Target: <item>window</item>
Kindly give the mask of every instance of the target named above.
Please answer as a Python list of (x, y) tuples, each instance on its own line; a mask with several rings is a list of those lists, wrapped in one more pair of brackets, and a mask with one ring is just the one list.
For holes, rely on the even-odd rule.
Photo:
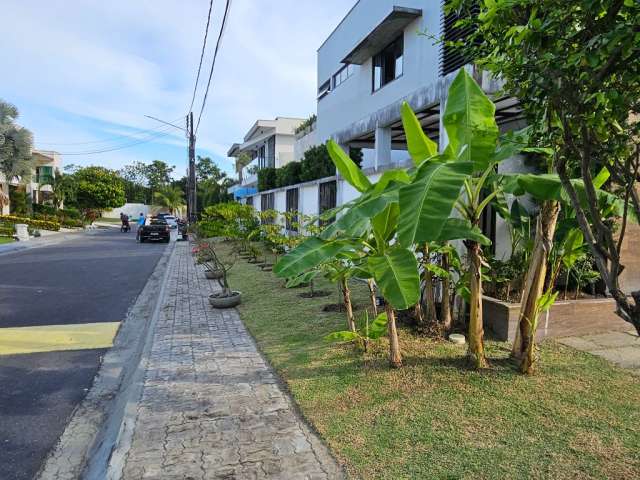
[(327, 79), (318, 89), (318, 96), (317, 98), (318, 100), (322, 98), (328, 94), (331, 90), (331, 79)]
[(296, 214), (291, 216), (287, 216), (286, 223), (286, 229), (292, 231), (297, 232), (298, 228), (296, 224), (298, 223), (298, 215), (297, 215), (299, 207), (299, 188), (293, 188), (286, 191), (286, 212), (293, 212)]
[(264, 145), (263, 146), (259, 148), (257, 152), (258, 164), (259, 168), (261, 169), (266, 167), (266, 149)]
[(267, 142), (266, 165), (268, 167), (275, 168), (275, 159), (276, 141), (276, 137), (272, 135)]
[[(324, 182), (319, 185), (319, 214), (322, 215), (323, 213), (336, 207), (337, 195), (337, 185), (335, 179), (334, 181)], [(335, 218), (325, 220), (320, 220), (320, 224), (321, 226), (329, 224), (333, 222)]]
[(50, 182), (53, 177), (53, 167), (49, 166), (41, 166), (36, 168), (36, 182), (40, 184)]
[(373, 57), (373, 90), (374, 92), (403, 75), (403, 56), (404, 44), (402, 35), (394, 41), (379, 53)]
[(267, 210), (273, 210), (274, 208), (274, 202), (275, 194), (273, 193), (269, 193), (267, 194), (262, 194), (261, 197), (261, 211), (263, 212)]
[(248, 196), (250, 197), (246, 197), (246, 205), (253, 206), (254, 201), (254, 197), (252, 196)]
[(353, 74), (354, 68), (353, 64), (347, 64), (336, 73), (333, 77), (333, 88), (335, 88), (344, 82)]

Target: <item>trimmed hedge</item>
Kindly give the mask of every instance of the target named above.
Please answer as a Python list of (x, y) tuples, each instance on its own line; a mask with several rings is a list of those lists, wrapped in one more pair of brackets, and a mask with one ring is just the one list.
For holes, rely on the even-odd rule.
[(4, 236), (8, 237), (12, 237), (15, 233), (15, 229), (14, 229), (13, 225), (6, 225), (0, 224), (0, 237)]
[(37, 220), (26, 217), (22, 217), (11, 215), (0, 215), (0, 223), (11, 224), (11, 225), (20, 224), (27, 224), (29, 227), (37, 229), (55, 231), (59, 231), (60, 227), (60, 223), (56, 221), (42, 220)]

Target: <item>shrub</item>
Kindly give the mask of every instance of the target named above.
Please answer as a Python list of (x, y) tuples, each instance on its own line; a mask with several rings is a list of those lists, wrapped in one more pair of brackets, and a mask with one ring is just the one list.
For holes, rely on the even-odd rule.
[(55, 208), (53, 206), (44, 204), (37, 204), (35, 203), (32, 205), (34, 214), (39, 214), (44, 215), (51, 216), (55, 217), (57, 213)]
[(271, 167), (267, 167), (269, 168), (264, 168), (258, 171), (258, 190), (263, 191), (270, 190), (276, 188), (276, 169)]
[(64, 227), (69, 228), (77, 228), (84, 227), (84, 222), (80, 219), (63, 218), (61, 221), (61, 225)]
[(330, 158), (327, 149), (325, 145), (320, 145), (309, 148), (305, 153), (301, 162), (300, 181), (305, 182), (335, 175), (335, 167)]
[(0, 237), (10, 237), (14, 235), (15, 233), (15, 229), (13, 225), (10, 225), (0, 224)]
[(11, 225), (20, 224), (27, 224), (30, 228), (38, 229), (56, 231), (60, 230), (60, 223), (55, 221), (42, 220), (38, 220), (26, 217), (20, 217), (12, 215), (0, 215), (0, 223), (11, 224)]
[(64, 218), (75, 219), (81, 219), (81, 214), (79, 210), (75, 208), (69, 207), (70, 208), (61, 209), (57, 212), (59, 217), (60, 216)]
[(300, 162), (291, 162), (283, 167), (276, 170), (276, 187), (279, 188), (284, 187), (295, 184), (300, 182), (301, 165)]

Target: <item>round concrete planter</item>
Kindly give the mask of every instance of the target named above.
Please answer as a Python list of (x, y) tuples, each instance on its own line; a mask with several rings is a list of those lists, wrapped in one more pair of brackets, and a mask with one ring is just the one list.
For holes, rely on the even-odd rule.
[(209, 301), (212, 306), (219, 309), (232, 308), (238, 306), (241, 302), (241, 292), (234, 291), (232, 296), (224, 296), (223, 297), (221, 293), (209, 295)]
[(206, 270), (205, 273), (205, 277), (208, 279), (212, 280), (216, 280), (220, 279), (224, 276), (224, 272), (221, 270)]

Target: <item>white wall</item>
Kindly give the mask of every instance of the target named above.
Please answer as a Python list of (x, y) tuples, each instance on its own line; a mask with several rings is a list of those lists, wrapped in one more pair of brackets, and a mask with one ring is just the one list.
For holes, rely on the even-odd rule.
[(319, 144), (317, 134), (317, 130), (314, 130), (305, 135), (301, 137), (296, 139), (294, 146), (294, 161), (301, 161), (304, 156), (304, 153), (311, 148)]
[(131, 218), (138, 218), (141, 212), (146, 215), (150, 214), (151, 208), (150, 206), (143, 204), (132, 203), (128, 203), (123, 206), (119, 208), (103, 212), (102, 215), (105, 218), (119, 218), (121, 212), (127, 214)]
[[(417, 31), (427, 31), (437, 35), (440, 31), (440, 0), (403, 0), (402, 7), (422, 9), (423, 15), (407, 26), (404, 31), (404, 59), (403, 76), (372, 93), (372, 59), (367, 60), (363, 65), (354, 65), (353, 75), (323, 98), (318, 101), (318, 141), (325, 142), (334, 132), (343, 130), (414, 91), (437, 81), (439, 77), (439, 47), (433, 45), (433, 41), (424, 36), (419, 36)], [(322, 84), (344, 65), (340, 61), (391, 12), (394, 5), (398, 4), (397, 0), (360, 0), (353, 9), (320, 48), (318, 52), (318, 86)]]
[(292, 135), (283, 135), (279, 134), (276, 135), (275, 156), (275, 167), (280, 168), (294, 160), (294, 151), (295, 137)]

